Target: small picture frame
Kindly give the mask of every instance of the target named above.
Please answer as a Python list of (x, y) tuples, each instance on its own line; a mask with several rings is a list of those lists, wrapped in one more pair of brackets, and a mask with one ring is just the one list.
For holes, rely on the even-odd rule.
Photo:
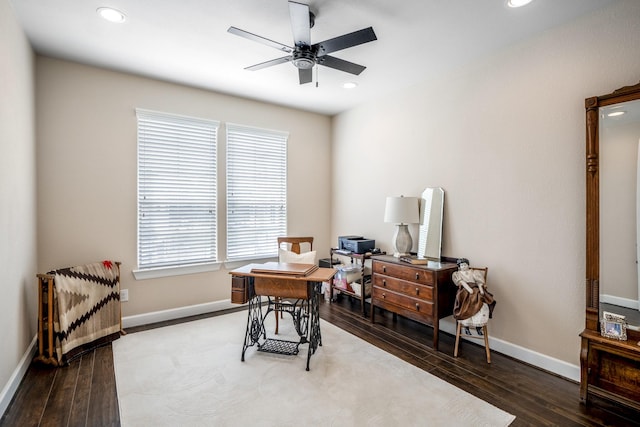
[(625, 316), (607, 312), (603, 312), (603, 316), (601, 320), (601, 335), (605, 337), (620, 340), (625, 341), (627, 340), (626, 325), (626, 320)]

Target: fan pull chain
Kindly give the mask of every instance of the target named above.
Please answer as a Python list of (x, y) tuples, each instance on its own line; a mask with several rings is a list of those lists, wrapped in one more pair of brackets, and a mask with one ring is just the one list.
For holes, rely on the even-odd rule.
[(319, 69), (316, 63), (316, 88), (320, 87), (319, 86)]

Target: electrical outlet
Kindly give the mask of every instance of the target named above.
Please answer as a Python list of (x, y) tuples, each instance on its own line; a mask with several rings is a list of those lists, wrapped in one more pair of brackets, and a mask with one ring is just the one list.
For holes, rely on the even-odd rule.
[(120, 298), (121, 302), (127, 302), (129, 298), (128, 295), (128, 289), (121, 289), (120, 292)]

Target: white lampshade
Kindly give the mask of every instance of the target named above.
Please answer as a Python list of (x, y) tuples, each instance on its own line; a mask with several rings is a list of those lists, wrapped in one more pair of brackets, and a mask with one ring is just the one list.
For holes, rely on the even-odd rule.
[(399, 224), (404, 224), (419, 223), (419, 200), (415, 197), (404, 197), (402, 196), (396, 197), (390, 196), (392, 197), (387, 197), (385, 211), (384, 222)]
[(419, 199), (414, 197), (387, 197), (386, 202), (384, 222), (393, 223), (397, 224), (397, 229), (394, 238), (394, 256), (398, 257), (408, 255), (412, 247), (413, 242), (409, 232), (407, 224), (419, 222)]

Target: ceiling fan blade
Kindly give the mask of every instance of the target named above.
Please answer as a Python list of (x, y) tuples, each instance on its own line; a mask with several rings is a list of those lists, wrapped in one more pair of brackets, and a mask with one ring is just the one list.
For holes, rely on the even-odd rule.
[(266, 68), (272, 66), (284, 63), (289, 62), (293, 59), (290, 55), (285, 57), (279, 58), (271, 60), (261, 63), (248, 67), (244, 68), (247, 70), (254, 71)]
[(317, 58), (317, 63), (324, 66), (356, 75), (358, 75), (367, 68), (364, 66), (347, 61), (328, 55), (325, 55)]
[(295, 47), (300, 45), (309, 46), (311, 45), (310, 36), (310, 22), (309, 5), (298, 3), (293, 1), (289, 1), (290, 17)]
[(312, 69), (310, 68), (308, 69), (299, 69), (299, 80), (300, 84), (303, 84), (312, 82)]
[(367, 28), (350, 33), (315, 44), (312, 46), (317, 48), (318, 55), (323, 55), (341, 50), (376, 40), (378, 40), (372, 27)]
[(274, 48), (285, 52), (289, 53), (293, 52), (293, 48), (275, 41), (262, 37), (235, 27), (231, 26), (228, 30), (229, 33), (243, 37), (250, 40), (255, 41)]

